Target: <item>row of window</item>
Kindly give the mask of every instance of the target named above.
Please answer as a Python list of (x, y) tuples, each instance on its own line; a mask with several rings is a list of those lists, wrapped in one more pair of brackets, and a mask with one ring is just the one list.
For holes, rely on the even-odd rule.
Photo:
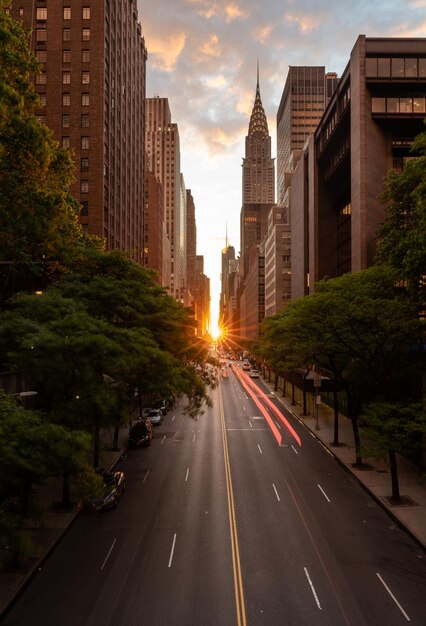
[[(48, 16), (48, 11), (47, 7), (38, 7), (36, 10), (36, 21), (43, 21), (47, 20)], [(89, 20), (91, 16), (91, 11), (90, 7), (82, 7), (82, 20)], [(63, 7), (63, 20), (70, 20), (72, 15), (71, 7)], [(23, 9), (20, 9), (20, 15), (23, 16)]]
[[(47, 63), (47, 50), (36, 50), (36, 57), (39, 63)], [(90, 50), (84, 48), (81, 52), (81, 59), (84, 64), (90, 62)], [(67, 63), (71, 62), (71, 50), (62, 50), (62, 62)]]
[[(35, 32), (36, 34), (36, 42), (47, 42), (47, 28), (37, 28)], [(86, 42), (90, 42), (90, 28), (82, 28), (82, 41)], [(63, 41), (71, 41), (71, 29), (63, 29)]]
[[(43, 85), (47, 84), (47, 74), (45, 72), (36, 75), (35, 81), (37, 85)], [(90, 85), (90, 72), (84, 70), (81, 74), (81, 85)], [(71, 73), (67, 71), (62, 72), (62, 84), (67, 85), (71, 84)]]
[[(89, 137), (85, 136), (82, 136), (81, 139), (80, 144), (81, 150), (88, 150), (90, 146), (90, 142)], [(70, 137), (64, 135), (61, 139), (61, 146), (64, 148), (70, 148)], [(38, 116), (38, 119), (43, 122), (43, 120), (42, 116)]]
[[(82, 93), (81, 96), (81, 106), (89, 106), (90, 104), (90, 94), (88, 93)], [(71, 102), (71, 95), (68, 93), (63, 93), (62, 96), (62, 106), (70, 106)]]
[(426, 58), (384, 58), (366, 57), (366, 77), (369, 78), (425, 78), (426, 76)]
[[(70, 115), (68, 114), (63, 114), (62, 117), (62, 128), (66, 128), (70, 127)], [(87, 114), (82, 114), (81, 117), (81, 127), (84, 128), (88, 128), (89, 126), (89, 115)]]
[(372, 97), (372, 113), (388, 113), (392, 114), (397, 113), (414, 113), (424, 114), (426, 111), (426, 98), (425, 94), (416, 94), (412, 95), (399, 97)]

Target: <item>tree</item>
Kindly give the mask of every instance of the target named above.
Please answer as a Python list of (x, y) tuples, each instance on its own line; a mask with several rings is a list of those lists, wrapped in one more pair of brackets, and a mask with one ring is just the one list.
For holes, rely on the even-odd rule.
[(362, 465), (358, 418), (363, 404), (382, 398), (393, 401), (400, 401), (415, 396), (418, 391), (419, 381), (409, 352), (421, 336), (421, 325), (416, 315), (416, 306), (402, 294), (395, 293), (395, 272), (385, 267), (374, 267), (362, 272), (346, 274), (338, 278), (320, 281), (314, 294), (292, 302), (264, 327), (267, 345), (276, 345), (275, 354), (279, 354), (277, 363), (287, 369), (295, 369), (312, 364), (332, 371), (335, 379), (343, 385), (348, 401), (348, 416), (351, 420), (354, 434), (357, 465)]
[[(87, 462), (87, 455), (89, 443), (87, 436), (80, 432), (71, 432), (62, 426), (50, 423), (44, 415), (24, 408), (4, 392), (0, 392), (0, 472), (2, 479), (0, 486), (0, 533), (12, 546), (13, 562), (18, 563), (21, 554), (23, 531), (23, 521), (31, 512), (31, 496), (34, 485), (46, 482), (48, 478), (60, 476), (66, 471), (74, 486), (74, 494), (78, 497), (86, 497), (95, 491), (98, 481)], [(69, 504), (69, 498), (64, 504)]]
[(426, 132), (422, 132), (416, 139), (412, 148), (413, 158), (408, 161), (401, 173), (391, 170), (388, 174), (385, 181), (385, 191), (381, 199), (386, 205), (386, 220), (378, 230), (378, 249), (375, 263), (389, 265), (396, 269), (400, 278), (406, 281), (410, 295), (423, 304), (426, 299), (426, 147)]
[(78, 240), (81, 235), (81, 229), (76, 219), (81, 205), (69, 194), (69, 186), (73, 179), (74, 165), (69, 152), (58, 148), (49, 129), (38, 121), (36, 114), (39, 102), (29, 77), (38, 70), (37, 62), (27, 46), (27, 36), (20, 23), (16, 21), (6, 12), (10, 2), (0, 0), (0, 251), (1, 273), (0, 304), (13, 293), (22, 289), (33, 290), (43, 288), (57, 270), (64, 247)]

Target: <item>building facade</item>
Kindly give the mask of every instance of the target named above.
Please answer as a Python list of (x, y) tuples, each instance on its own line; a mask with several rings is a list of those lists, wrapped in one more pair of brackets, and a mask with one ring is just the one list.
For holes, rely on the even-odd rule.
[(170, 292), (175, 297), (180, 298), (180, 275), (181, 261), (179, 256), (181, 237), (181, 206), (180, 149), (179, 134), (177, 124), (172, 123), (168, 98), (155, 97), (146, 99), (146, 146), (149, 166), (161, 183), (163, 188), (164, 218), (169, 239), (171, 252), (170, 265)]
[(283, 206), (287, 206), (285, 196), (288, 185), (288, 175), (292, 173), (306, 141), (315, 130), (338, 82), (337, 74), (331, 73), (325, 74), (325, 66), (290, 66), (277, 114), (277, 204)]
[(66, 6), (58, 2), (26, 0), (13, 0), (11, 13), (31, 30), (31, 46), (43, 70), (35, 78), (36, 89), (40, 98), (39, 120), (49, 126), (62, 147), (72, 149), (75, 161), (75, 181), (70, 191), (81, 203), (80, 221), (84, 230), (103, 239), (108, 250), (118, 249), (127, 251), (136, 262), (143, 263), (143, 234), (145, 167), (145, 85), (147, 53), (138, 18), (136, 0), (117, 0), (113, 2), (89, 2), (74, 0)]
[(258, 288), (258, 269), (254, 270), (255, 278), (248, 279), (251, 269), (251, 265), (255, 264), (257, 269), (262, 264), (264, 273), (264, 259), (261, 264), (256, 258), (259, 253), (259, 246), (267, 230), (267, 224), (269, 212), (275, 201), (275, 171), (274, 160), (271, 156), (271, 143), (266, 116), (261, 99), (259, 83), (259, 73), (257, 79), (255, 99), (249, 123), (248, 134), (245, 141), (245, 155), (242, 166), (242, 204), (240, 220), (240, 250), (238, 302), (237, 307), (239, 311), (239, 334), (241, 339), (258, 337), (259, 321), (264, 315), (264, 283), (262, 289)]
[(291, 237), (290, 226), (286, 220), (286, 216), (284, 211), (284, 207), (276, 206), (271, 208), (268, 218), (268, 228), (264, 243), (265, 269), (265, 317), (271, 316), (278, 312), (282, 307), (290, 301), (291, 297)]
[(298, 224), (292, 223), (292, 257), (296, 259), (300, 269), (292, 274), (292, 298), (314, 291), (315, 282), (326, 276), (335, 277), (349, 271), (357, 271), (368, 268), (374, 260), (377, 228), (385, 219), (385, 208), (379, 199), (384, 187), (384, 177), (390, 169), (402, 170), (406, 160), (413, 157), (410, 148), (416, 135), (423, 131), (426, 114), (426, 39), (396, 38), (369, 38), (360, 34), (350, 55), (350, 59), (315, 133), (297, 167), (292, 181), (291, 196), (292, 214), (301, 215)]

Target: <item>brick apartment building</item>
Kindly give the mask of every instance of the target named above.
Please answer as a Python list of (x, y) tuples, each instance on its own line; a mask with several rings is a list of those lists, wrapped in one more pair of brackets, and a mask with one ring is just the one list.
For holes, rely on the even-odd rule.
[(138, 19), (136, 0), (74, 0), (67, 2), (48, 2), (44, 0), (12, 0), (12, 15), (23, 21), (24, 27), (31, 28), (30, 45), (42, 67), (41, 73), (35, 77), (36, 89), (40, 97), (39, 119), (52, 129), (54, 135), (61, 145), (72, 150), (75, 162), (75, 182), (71, 190), (82, 206), (80, 221), (86, 231), (103, 239), (109, 250), (118, 249), (128, 251), (134, 260), (143, 264), (143, 221), (145, 172), (145, 76), (147, 54)]

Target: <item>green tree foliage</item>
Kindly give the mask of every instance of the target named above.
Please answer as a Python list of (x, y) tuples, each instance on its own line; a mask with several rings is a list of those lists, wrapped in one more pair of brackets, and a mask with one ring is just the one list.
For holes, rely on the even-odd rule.
[(395, 293), (395, 272), (385, 267), (374, 267), (363, 272), (346, 274), (336, 279), (319, 281), (315, 294), (294, 301), (263, 326), (262, 343), (265, 347), (265, 354), (272, 359), (273, 366), (282, 369), (296, 370), (310, 364), (332, 371), (336, 380), (342, 384), (347, 396), (349, 413), (352, 422), (356, 447), (357, 463), (361, 464), (361, 450), (358, 429), (358, 418), (362, 405), (376, 399), (385, 399), (391, 401), (402, 401), (415, 397), (419, 390), (419, 381), (410, 356), (411, 349), (421, 338), (421, 324), (417, 318), (415, 305), (402, 294)]
[(43, 415), (24, 408), (4, 392), (0, 392), (0, 473), (2, 477), (0, 484), (0, 535), (11, 544), (14, 560), (18, 560), (23, 532), (22, 526), (24, 517), (33, 512), (31, 508), (33, 487), (45, 482), (48, 478), (62, 476), (66, 471), (72, 482), (75, 497), (85, 497), (96, 488), (99, 480), (94, 474), (87, 461), (89, 442), (87, 435), (81, 432), (72, 432), (61, 426), (50, 423)]
[(406, 281), (411, 295), (419, 300), (420, 304), (425, 302), (426, 298), (426, 131), (415, 139), (412, 150), (414, 158), (409, 160), (401, 173), (391, 170), (386, 177), (385, 186), (385, 191), (382, 198), (387, 207), (387, 216), (385, 221), (378, 231), (379, 242), (376, 263), (390, 265), (396, 269), (401, 279)]
[(1, 275), (0, 302), (19, 289), (35, 289), (45, 285), (51, 275), (57, 269), (64, 246), (77, 240), (81, 235), (81, 230), (77, 222), (79, 203), (69, 194), (69, 186), (73, 179), (73, 163), (69, 152), (58, 148), (49, 129), (37, 120), (36, 113), (39, 102), (29, 79), (38, 69), (35, 60), (27, 45), (27, 35), (20, 24), (6, 12), (9, 2), (0, 0), (0, 245)]

